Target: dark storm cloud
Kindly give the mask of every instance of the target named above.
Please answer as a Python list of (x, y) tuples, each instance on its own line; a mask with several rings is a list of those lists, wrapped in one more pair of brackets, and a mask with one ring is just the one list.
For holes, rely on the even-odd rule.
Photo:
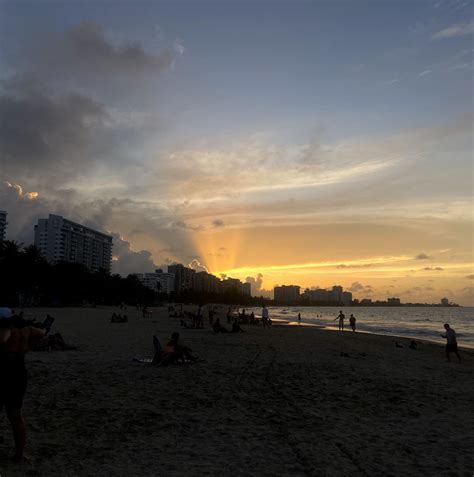
[(51, 97), (37, 80), (31, 77), (18, 77), (2, 83), (3, 89), (0, 93), (0, 148), (1, 152), (0, 161), (5, 180), (10, 180), (9, 174), (24, 176), (26, 174), (36, 174), (41, 176), (44, 172), (57, 174), (62, 171), (69, 175), (79, 168), (84, 168), (92, 159), (92, 154), (102, 149), (100, 133), (108, 116), (101, 104), (85, 96), (75, 93), (59, 97)]
[(154, 271), (157, 267), (154, 262), (151, 253), (145, 250), (136, 251), (132, 250), (131, 244), (116, 233), (112, 233), (113, 239), (113, 255), (114, 259), (112, 263), (112, 268), (113, 272), (119, 273), (124, 276), (133, 273), (137, 273), (150, 272)]
[(113, 79), (127, 77), (137, 77), (153, 73), (158, 73), (172, 65), (175, 57), (182, 54), (183, 48), (179, 45), (166, 48), (155, 54), (148, 53), (139, 43), (128, 41), (117, 43), (112, 42), (106, 35), (104, 28), (94, 22), (84, 22), (72, 28), (60, 33), (36, 34), (29, 38), (16, 53), (13, 63), (21, 69), (33, 70), (43, 77), (52, 78), (58, 78), (65, 81), (75, 81), (106, 78)]
[(415, 258), (417, 260), (426, 260), (431, 258), (427, 255), (428, 254), (423, 253), (418, 254)]

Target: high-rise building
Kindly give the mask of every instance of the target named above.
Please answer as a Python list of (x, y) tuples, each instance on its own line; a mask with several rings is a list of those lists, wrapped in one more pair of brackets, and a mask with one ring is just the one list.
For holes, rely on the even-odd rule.
[(4, 241), (6, 237), (6, 232), (7, 220), (6, 222), (7, 213), (6, 211), (0, 210), (0, 241)]
[(387, 301), (388, 305), (395, 306), (399, 306), (401, 303), (400, 298), (392, 297), (393, 298), (388, 298)]
[(83, 264), (89, 269), (94, 271), (101, 269), (108, 271), (111, 269), (112, 249), (112, 237), (108, 235), (85, 226), (71, 221), (61, 216), (50, 214), (47, 219), (39, 219), (37, 224), (34, 228), (34, 233), (35, 237), (34, 244), (42, 253), (48, 262), (53, 263), (63, 261)]
[(181, 264), (168, 265), (168, 273), (174, 274), (175, 285), (174, 287), (176, 292), (179, 292), (187, 290), (193, 290), (194, 286), (194, 278), (196, 273), (195, 270), (188, 268)]
[(154, 273), (139, 273), (135, 274), (139, 281), (145, 286), (156, 292), (161, 293), (168, 294), (172, 293), (175, 289), (175, 278), (174, 274), (168, 273), (164, 273), (161, 269), (157, 269)]
[(328, 301), (332, 302), (336, 302), (339, 303), (343, 301), (342, 298), (343, 288), (340, 286), (333, 286), (331, 290), (328, 293)]
[(251, 285), (249, 282), (245, 282), (241, 284), (241, 286), (242, 294), (246, 296), (251, 296)]
[(215, 293), (219, 293), (221, 290), (221, 283), (218, 277), (203, 271), (196, 273), (194, 277), (194, 290), (200, 292)]
[(340, 301), (345, 305), (350, 305), (352, 302), (352, 293), (347, 291), (343, 291), (341, 294), (341, 299)]
[(221, 287), (223, 292), (225, 293), (227, 292), (250, 296), (250, 284), (243, 283), (238, 279), (231, 278), (227, 278), (221, 282)]
[(297, 301), (300, 297), (300, 286), (290, 285), (287, 286), (285, 285), (274, 287), (274, 300), (282, 302), (293, 302)]

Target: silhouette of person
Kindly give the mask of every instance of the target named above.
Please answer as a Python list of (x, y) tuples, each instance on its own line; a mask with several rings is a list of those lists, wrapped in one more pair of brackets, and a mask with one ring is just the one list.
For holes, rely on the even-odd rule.
[(339, 331), (343, 331), (344, 329), (344, 322), (345, 316), (342, 311), (341, 309), (339, 313), (339, 314), (335, 320), (333, 321), (335, 321), (339, 320), (338, 327)]
[(24, 459), (24, 452), (26, 441), (26, 430), (22, 412), (23, 399), (27, 388), (27, 374), (24, 361), (25, 353), (37, 342), (44, 338), (44, 330), (34, 327), (15, 323), (15, 318), (0, 317), (0, 411), (4, 407), (12, 428), (15, 444), (15, 453), (13, 460), (18, 463)]
[(265, 305), (265, 303), (262, 308), (262, 320), (263, 328), (266, 328), (268, 325), (269, 327), (269, 312)]
[(356, 328), (356, 319), (353, 314), (351, 314), (349, 320), (350, 327), (351, 327), (353, 332), (355, 332)]
[(455, 331), (451, 328), (449, 324), (445, 323), (444, 326), (446, 333), (440, 336), (447, 339), (447, 342), (445, 350), (447, 361), (450, 361), (450, 353), (453, 352), (457, 357), (459, 362), (462, 362), (458, 351), (457, 340)]

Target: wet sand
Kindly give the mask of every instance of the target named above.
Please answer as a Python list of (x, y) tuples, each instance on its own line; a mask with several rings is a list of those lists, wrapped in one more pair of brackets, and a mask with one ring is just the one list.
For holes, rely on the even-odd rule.
[[(443, 346), (424, 342), (415, 350), (409, 349), (407, 339), (348, 332), (340, 333), (312, 327), (280, 326), (264, 331), (261, 326), (243, 326), (247, 333), (214, 335), (208, 327), (203, 330), (180, 329), (177, 318), (169, 318), (166, 310), (155, 311), (152, 318), (143, 319), (138, 311), (128, 309), (129, 323), (110, 324), (111, 308), (62, 308), (26, 310), (43, 319), (48, 311), (57, 318), (51, 332), (61, 332), (68, 343), (78, 346), (78, 351), (31, 352), (27, 357), (29, 385), (24, 407), (29, 432), (28, 445), (29, 464), (15, 466), (7, 461), (13, 450), (10, 428), (3, 413), (0, 429), (0, 472), (1, 476), (162, 475), (302, 476), (377, 475), (472, 475), (474, 471), (474, 351), (462, 350), (463, 364), (445, 362)], [(134, 355), (152, 356), (152, 335), (157, 334), (163, 344), (173, 330), (180, 331), (182, 339), (205, 361), (196, 364), (165, 367), (138, 364), (130, 361)], [(395, 348), (395, 341), (402, 342), (405, 348)], [(218, 315), (225, 326), (225, 314)]]

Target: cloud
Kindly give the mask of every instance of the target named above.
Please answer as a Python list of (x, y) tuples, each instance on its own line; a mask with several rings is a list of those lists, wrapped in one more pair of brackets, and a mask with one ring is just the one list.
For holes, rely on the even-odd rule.
[(417, 75), (417, 78), (420, 78), (427, 75), (432, 73), (432, 70), (428, 69), (429, 70), (425, 70), (421, 72)]
[(35, 92), (34, 78), (11, 78), (0, 93), (0, 148), (1, 152), (0, 163), (4, 176), (47, 176), (52, 183), (58, 177), (75, 175), (96, 159), (103, 150), (108, 135), (105, 123), (107, 114), (102, 104), (83, 95), (74, 93), (56, 97), (49, 96), (40, 86)]
[(27, 199), (28, 200), (34, 200), (38, 199), (40, 193), (36, 192), (24, 192), (22, 187), (18, 184), (12, 184), (7, 181), (6, 180), (4, 184), (8, 187), (12, 189), (17, 193), (18, 197)]
[(414, 258), (417, 260), (426, 260), (432, 258), (430, 257), (426, 254), (425, 253), (421, 253), (419, 254)]
[(469, 276), (468, 274), (465, 278), (467, 279), (474, 280), (474, 274), (470, 274)]
[(212, 223), (215, 228), (221, 228), (225, 226), (224, 221), (220, 219), (214, 219)]
[(350, 291), (356, 293), (373, 294), (374, 290), (372, 286), (368, 285), (366, 286), (359, 282), (353, 282), (350, 288), (347, 289)]
[(373, 264), (369, 263), (365, 264), (357, 265), (356, 264), (352, 265), (340, 264), (335, 267), (338, 269), (350, 269), (365, 268), (369, 268), (373, 266)]
[(12, 60), (15, 65), (21, 69), (33, 70), (43, 78), (56, 79), (76, 84), (82, 81), (102, 79), (115, 82), (117, 79), (142, 77), (151, 74), (158, 73), (172, 66), (176, 58), (184, 53), (184, 47), (178, 42), (158, 52), (151, 53), (146, 51), (142, 45), (133, 41), (114, 42), (108, 36), (104, 28), (95, 22), (83, 22), (61, 33), (36, 34), (27, 39)]
[(178, 221), (174, 221), (170, 224), (171, 228), (177, 228), (198, 231), (204, 230), (204, 226), (200, 225), (193, 225), (189, 224), (182, 220), (176, 220)]
[(474, 33), (474, 21), (469, 23), (462, 23), (454, 24), (444, 29), (439, 31), (432, 35), (432, 39), (435, 40), (447, 39), (462, 36), (469, 35)]
[(196, 271), (196, 272), (200, 272), (204, 271), (205, 272), (209, 272), (208, 268), (203, 264), (196, 258), (194, 258), (188, 265), (188, 267)]
[(267, 290), (262, 287), (263, 281), (263, 275), (259, 272), (256, 277), (252, 277), (250, 276), (246, 277), (245, 281), (246, 283), (250, 283), (251, 287), (251, 293), (253, 296), (257, 296), (272, 297), (272, 292), (271, 290)]
[(441, 271), (445, 270), (441, 267), (426, 267), (421, 270), (428, 271)]
[(112, 233), (113, 239), (113, 251), (112, 272), (125, 276), (132, 273), (141, 273), (154, 271), (157, 267), (153, 261), (151, 253), (145, 250), (138, 251), (134, 251), (131, 246), (130, 242), (127, 241), (117, 233)]

